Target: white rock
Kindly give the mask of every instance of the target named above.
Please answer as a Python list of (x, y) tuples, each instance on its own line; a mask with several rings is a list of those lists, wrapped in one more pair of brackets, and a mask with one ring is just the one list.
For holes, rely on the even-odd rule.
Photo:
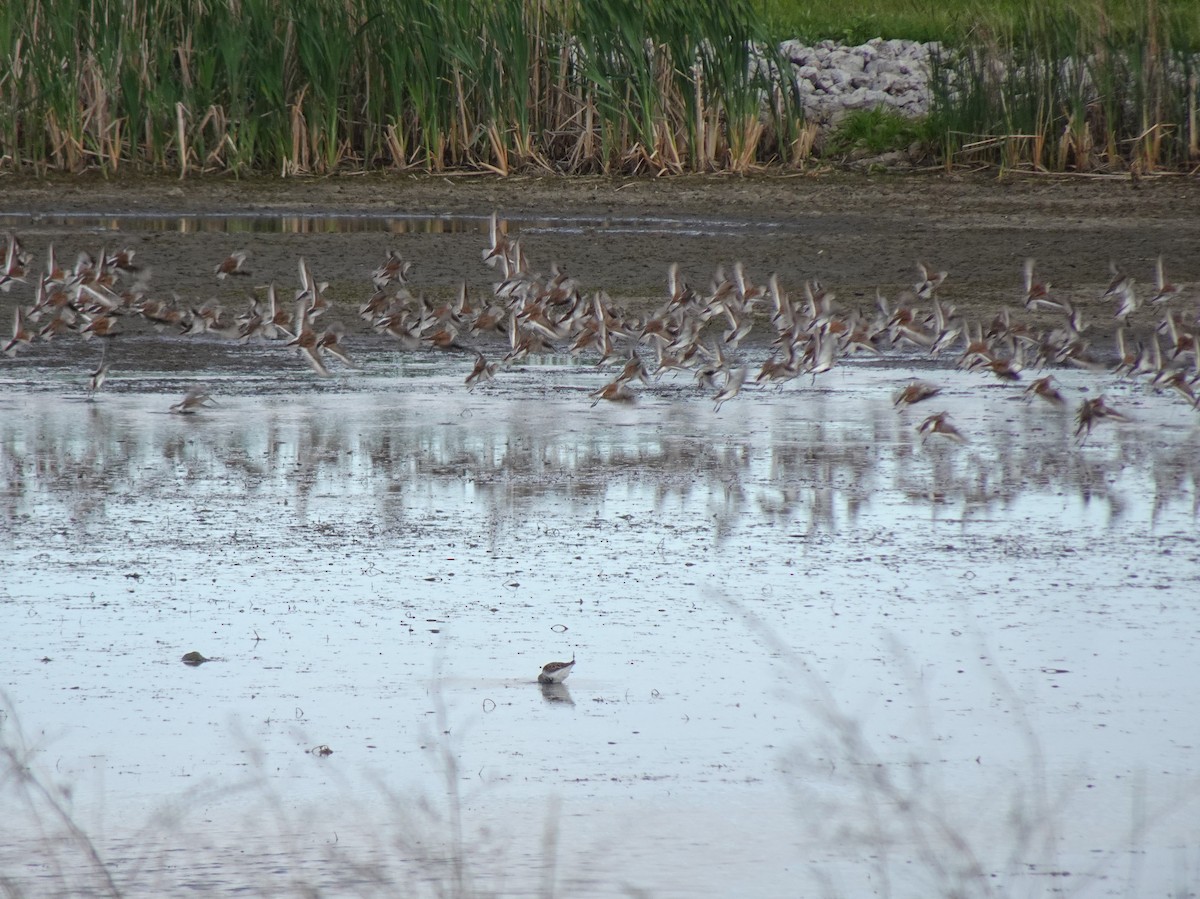
[(830, 88), (837, 88), (848, 85), (850, 79), (848, 74), (838, 68), (824, 69), (821, 74), (823, 83)]
[(852, 47), (825, 40), (811, 47), (796, 41), (786, 41), (779, 46), (778, 52), (791, 63), (790, 75), (808, 120), (829, 126), (851, 109), (866, 109), (882, 106), (912, 116), (927, 115), (931, 102), (931, 58), (942, 51), (940, 44), (874, 38), (861, 45)]
[(794, 79), (798, 82), (803, 81), (813, 85), (817, 84), (821, 77), (821, 70), (810, 65), (806, 65), (798, 68), (794, 68)]
[(842, 97), (842, 103), (846, 109), (868, 109), (883, 105), (884, 106), (891, 106), (891, 96), (881, 91), (864, 88), (859, 88)]
[(862, 72), (864, 68), (865, 61), (862, 56), (852, 53), (845, 53), (837, 54), (836, 59), (836, 66), (839, 70), (847, 73)]

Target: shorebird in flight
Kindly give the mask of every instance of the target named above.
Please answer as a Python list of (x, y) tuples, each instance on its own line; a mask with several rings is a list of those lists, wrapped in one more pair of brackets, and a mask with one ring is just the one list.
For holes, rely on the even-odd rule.
[(917, 261), (916, 265), (920, 275), (920, 279), (913, 287), (913, 291), (919, 299), (929, 299), (948, 276), (948, 271), (934, 271), (933, 267), (921, 261)]
[(228, 276), (232, 275), (237, 276), (247, 276), (251, 273), (243, 267), (248, 256), (245, 251), (235, 251), (227, 257), (215, 267), (215, 274), (218, 280), (223, 280)]
[(962, 434), (954, 425), (949, 422), (949, 413), (944, 411), (930, 416), (923, 421), (918, 427), (918, 432), (923, 436), (938, 434), (960, 443), (966, 442), (966, 438)]
[(465, 383), (469, 389), (472, 389), (480, 383), (492, 380), (496, 372), (498, 364), (493, 362), (489, 363), (483, 353), (476, 350), (477, 357), (476, 361), (470, 374), (466, 378)]
[(1052, 376), (1045, 376), (1035, 380), (1025, 389), (1024, 394), (1027, 398), (1038, 397), (1057, 406), (1063, 406), (1066, 402), (1063, 396), (1056, 386)]
[(628, 387), (626, 382), (619, 379), (619, 378), (588, 394), (593, 400), (592, 406), (594, 407), (602, 400), (621, 403), (631, 403), (635, 401), (636, 397), (635, 393)]
[(23, 282), (28, 267), (31, 261), (30, 257), (25, 253), (19, 239), (15, 233), (9, 232), (6, 237), (6, 247), (3, 264), (0, 268), (0, 290), (8, 292), (13, 282)]
[(913, 381), (897, 393), (893, 403), (897, 408), (918, 403), (938, 395), (942, 392), (940, 388), (923, 381)]
[(93, 401), (96, 393), (99, 391), (105, 382), (109, 368), (109, 364), (105, 361), (107, 346), (106, 344), (99, 366), (90, 374), (87, 392), (88, 401)]
[(714, 397), (714, 412), (718, 411), (723, 404), (739, 394), (746, 378), (748, 370), (747, 366), (743, 365), (733, 369), (727, 369), (725, 382), (723, 386)]
[(174, 414), (189, 415), (194, 414), (202, 408), (215, 404), (215, 400), (202, 388), (197, 387), (191, 389), (181, 400), (170, 407), (168, 411)]
[(1048, 282), (1038, 280), (1035, 276), (1035, 259), (1027, 258), (1023, 266), (1024, 302), (1025, 308), (1029, 311), (1034, 311), (1039, 308), (1060, 309), (1062, 305), (1050, 299), (1050, 289), (1052, 285)]
[(1, 351), (6, 355), (15, 356), (18, 349), (23, 346), (28, 346), (32, 341), (35, 335), (26, 327), (25, 315), (22, 307), (18, 305), (15, 310), (12, 338), (6, 343)]
[(1163, 255), (1157, 257), (1155, 268), (1155, 292), (1149, 301), (1152, 305), (1167, 302), (1182, 293), (1182, 286), (1174, 284), (1168, 281), (1165, 275), (1164, 268)]
[(1127, 422), (1131, 420), (1108, 405), (1104, 396), (1100, 395), (1092, 399), (1083, 400), (1076, 414), (1076, 426), (1075, 436), (1083, 435), (1084, 439), (1091, 434), (1093, 427), (1101, 421), (1107, 419), (1119, 422)]
[(497, 213), (493, 212), (489, 220), (489, 247), (483, 250), (481, 254), (484, 262), (491, 267), (506, 266), (510, 256), (510, 245), (506, 235), (501, 232)]

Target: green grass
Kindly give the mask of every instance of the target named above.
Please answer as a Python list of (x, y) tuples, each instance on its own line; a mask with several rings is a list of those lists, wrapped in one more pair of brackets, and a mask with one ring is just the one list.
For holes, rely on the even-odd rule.
[[(1105, 22), (1105, 27), (1116, 33), (1135, 33), (1147, 7), (1145, 0), (1047, 0), (1034, 4), (1027, 0), (825, 0), (819, 4), (804, 0), (754, 0), (775, 39), (799, 38), (812, 43), (826, 38), (856, 44), (878, 37), (964, 44), (986, 33), (1018, 33), (1029, 26), (1030, 9), (1034, 8), (1053, 18), (1073, 15), (1085, 22)], [(1192, 0), (1159, 0), (1157, 6), (1165, 16), (1186, 18), (1200, 6)], [(1191, 46), (1200, 47), (1200, 23), (1193, 21), (1188, 27)]]
[(915, 143), (929, 143), (931, 138), (928, 120), (910, 118), (893, 111), (881, 107), (873, 109), (851, 111), (840, 120), (825, 146), (824, 155), (832, 157), (848, 156), (858, 150), (873, 155), (906, 149)]
[(915, 0), (884, 0), (878, 3), (867, 0), (828, 0), (819, 4), (803, 0), (757, 0), (771, 34), (780, 40), (797, 38), (808, 43), (829, 39), (850, 44), (861, 44), (873, 38), (900, 38), (925, 41), (946, 39), (959, 34), (962, 23), (983, 6), (977, 2), (920, 3)]

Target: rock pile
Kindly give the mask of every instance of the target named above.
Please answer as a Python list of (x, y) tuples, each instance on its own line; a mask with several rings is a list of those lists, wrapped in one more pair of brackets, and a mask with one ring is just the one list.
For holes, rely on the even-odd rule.
[(939, 43), (874, 39), (862, 45), (849, 47), (827, 40), (810, 47), (795, 41), (784, 42), (779, 49), (782, 56), (791, 63), (793, 80), (807, 120), (823, 127), (833, 126), (846, 111), (882, 107), (906, 116), (917, 117), (929, 114), (931, 99), (931, 59), (942, 50)]

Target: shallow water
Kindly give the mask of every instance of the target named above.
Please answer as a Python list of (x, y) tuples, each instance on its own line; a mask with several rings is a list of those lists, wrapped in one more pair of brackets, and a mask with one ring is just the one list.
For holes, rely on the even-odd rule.
[[(1069, 412), (1022, 403), (1019, 390), (917, 362), (853, 363), (782, 389), (751, 389), (719, 410), (684, 381), (662, 381), (631, 406), (591, 406), (586, 394), (607, 379), (590, 365), (527, 365), (470, 394), (461, 386), (467, 364), (375, 343), (356, 352), (363, 369), (323, 383), (275, 367), (279, 350), (232, 345), (177, 370), (153, 339), (92, 404), (69, 367), (26, 368), (0, 382), (5, 745), (27, 748), (41, 782), (70, 791), (63, 803), (111, 866), (122, 893), (298, 893), (308, 884), (335, 896), (460, 891), (654, 896), (1027, 894), (1147, 895), (1192, 888), (1200, 878), (1195, 828), (1198, 724), (1188, 690), (1198, 657), (1197, 416), (1172, 399), (1095, 373), (1057, 373), (1066, 392), (1101, 391), (1136, 421), (1075, 440)], [(31, 788), (8, 777), (0, 788), (33, 806), (4, 823), (0, 871), (34, 893), (94, 889), (100, 879), (76, 841), (53, 842), (62, 827)], [(914, 376), (933, 377), (946, 389), (928, 412), (948, 409), (969, 442), (922, 441), (914, 430), (927, 411), (893, 409), (892, 393)], [(195, 383), (207, 383), (220, 404), (191, 417), (165, 411)], [(578, 668), (559, 690), (534, 683), (541, 664), (575, 655)], [(195, 669), (179, 662), (192, 649), (214, 660)]]
[[(143, 212), (99, 215), (56, 213), (0, 213), (0, 227), (31, 235), (46, 231), (66, 230), (77, 233), (144, 232), (193, 234), (204, 233), (237, 235), (374, 233), (399, 234), (478, 234), (487, 239), (490, 216), (485, 214), (390, 214), (368, 213), (353, 214), (318, 212), (299, 214), (269, 211), (252, 214), (241, 212), (176, 215)], [(538, 214), (531, 216), (506, 214), (501, 223), (526, 235), (567, 234), (595, 234), (634, 236), (665, 235), (683, 237), (755, 234), (801, 233), (799, 226), (711, 217)]]

